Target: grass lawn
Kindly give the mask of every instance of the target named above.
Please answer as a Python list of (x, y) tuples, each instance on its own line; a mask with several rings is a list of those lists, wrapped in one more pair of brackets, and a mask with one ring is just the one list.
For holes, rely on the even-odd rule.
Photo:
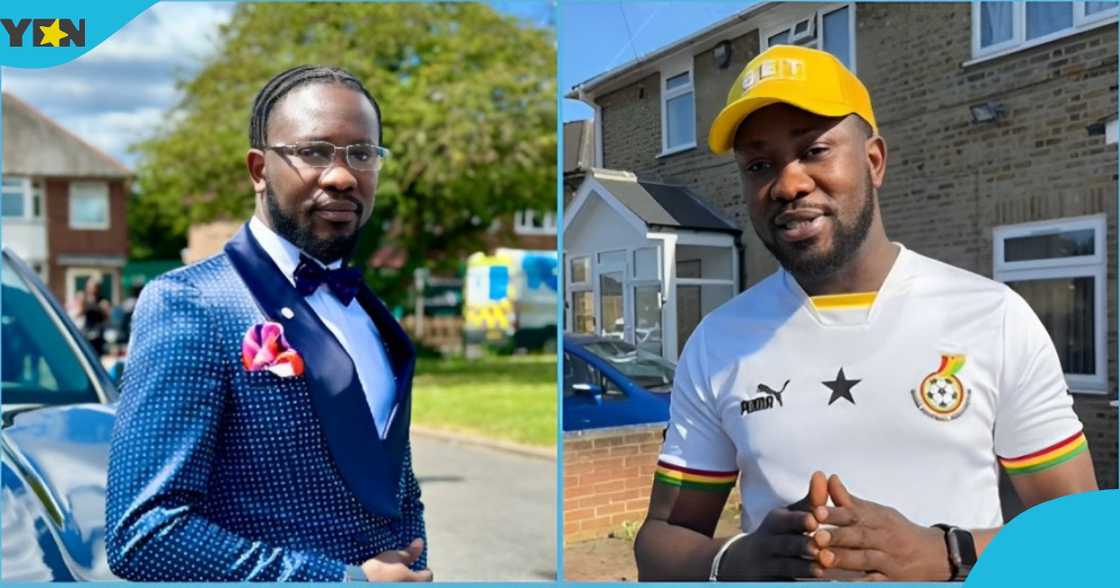
[(458, 431), (525, 444), (547, 447), (555, 446), (557, 417), (556, 358), (554, 354), (520, 356), (489, 356), (474, 360), (458, 358), (441, 360), (420, 359), (416, 369), (413, 386), (412, 421), (419, 425), (451, 431)]

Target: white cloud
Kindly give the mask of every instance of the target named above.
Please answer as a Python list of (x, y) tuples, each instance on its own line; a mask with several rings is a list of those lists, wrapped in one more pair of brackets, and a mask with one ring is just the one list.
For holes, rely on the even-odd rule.
[(215, 50), (218, 27), (229, 20), (234, 7), (232, 3), (177, 2), (156, 4), (136, 18), (100, 45), (89, 51), (82, 59), (92, 62), (117, 61), (127, 61), (166, 62), (190, 66), (196, 64)]
[(72, 62), (48, 69), (25, 69), (3, 68), (3, 90), (19, 97), (85, 140), (131, 166), (136, 158), (127, 153), (127, 146), (149, 135), (166, 117), (169, 110), (180, 99), (174, 83), (177, 75), (189, 75), (198, 70), (205, 58), (215, 51), (219, 25), (229, 21), (236, 4), (201, 2), (158, 3), (135, 18), (104, 42)]
[(56, 120), (63, 126), (89, 143), (117, 158), (130, 167), (135, 163), (135, 157), (127, 153), (128, 146), (147, 137), (166, 117), (165, 110), (158, 108), (144, 108), (130, 111), (113, 111), (74, 117), (62, 117)]

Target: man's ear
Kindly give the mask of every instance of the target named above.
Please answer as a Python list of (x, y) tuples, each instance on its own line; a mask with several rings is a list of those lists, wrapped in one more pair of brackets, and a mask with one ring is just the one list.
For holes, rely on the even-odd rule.
[(876, 133), (867, 139), (865, 144), (871, 179), (874, 188), (877, 189), (881, 187), (885, 178), (887, 151), (887, 147), (884, 139)]
[(265, 154), (263, 150), (252, 148), (247, 151), (246, 158), (246, 164), (255, 195), (264, 193), (266, 189), (265, 173)]

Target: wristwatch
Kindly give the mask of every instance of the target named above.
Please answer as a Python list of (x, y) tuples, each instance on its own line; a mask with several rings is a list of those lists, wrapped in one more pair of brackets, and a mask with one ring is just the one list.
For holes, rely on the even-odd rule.
[(945, 524), (935, 524), (934, 527), (942, 530), (945, 534), (945, 539), (951, 574), (950, 581), (964, 581), (977, 561), (975, 546), (972, 534), (968, 530)]

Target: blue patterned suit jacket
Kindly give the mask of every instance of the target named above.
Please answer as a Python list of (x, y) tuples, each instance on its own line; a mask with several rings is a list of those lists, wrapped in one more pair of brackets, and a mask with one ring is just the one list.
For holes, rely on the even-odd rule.
[[(133, 320), (133, 337), (111, 446), (107, 494), (107, 551), (111, 571), (126, 579), (152, 581), (210, 580), (335, 581), (344, 579), (346, 565), (356, 565), (385, 550), (401, 549), (425, 533), (419, 488), (411, 468), (408, 440), (409, 404), (414, 351), (407, 337), (377, 298), (364, 286), (357, 299), (377, 325), (397, 379), (398, 406), (386, 439), (380, 439), (349, 356), (244, 227), (220, 255), (154, 279), (142, 292)], [(267, 371), (248, 372), (241, 363), (241, 340), (250, 326), (268, 320), (283, 323), (287, 340), (306, 362), (304, 376), (284, 379)], [(426, 568), (426, 552), (413, 567)]]

